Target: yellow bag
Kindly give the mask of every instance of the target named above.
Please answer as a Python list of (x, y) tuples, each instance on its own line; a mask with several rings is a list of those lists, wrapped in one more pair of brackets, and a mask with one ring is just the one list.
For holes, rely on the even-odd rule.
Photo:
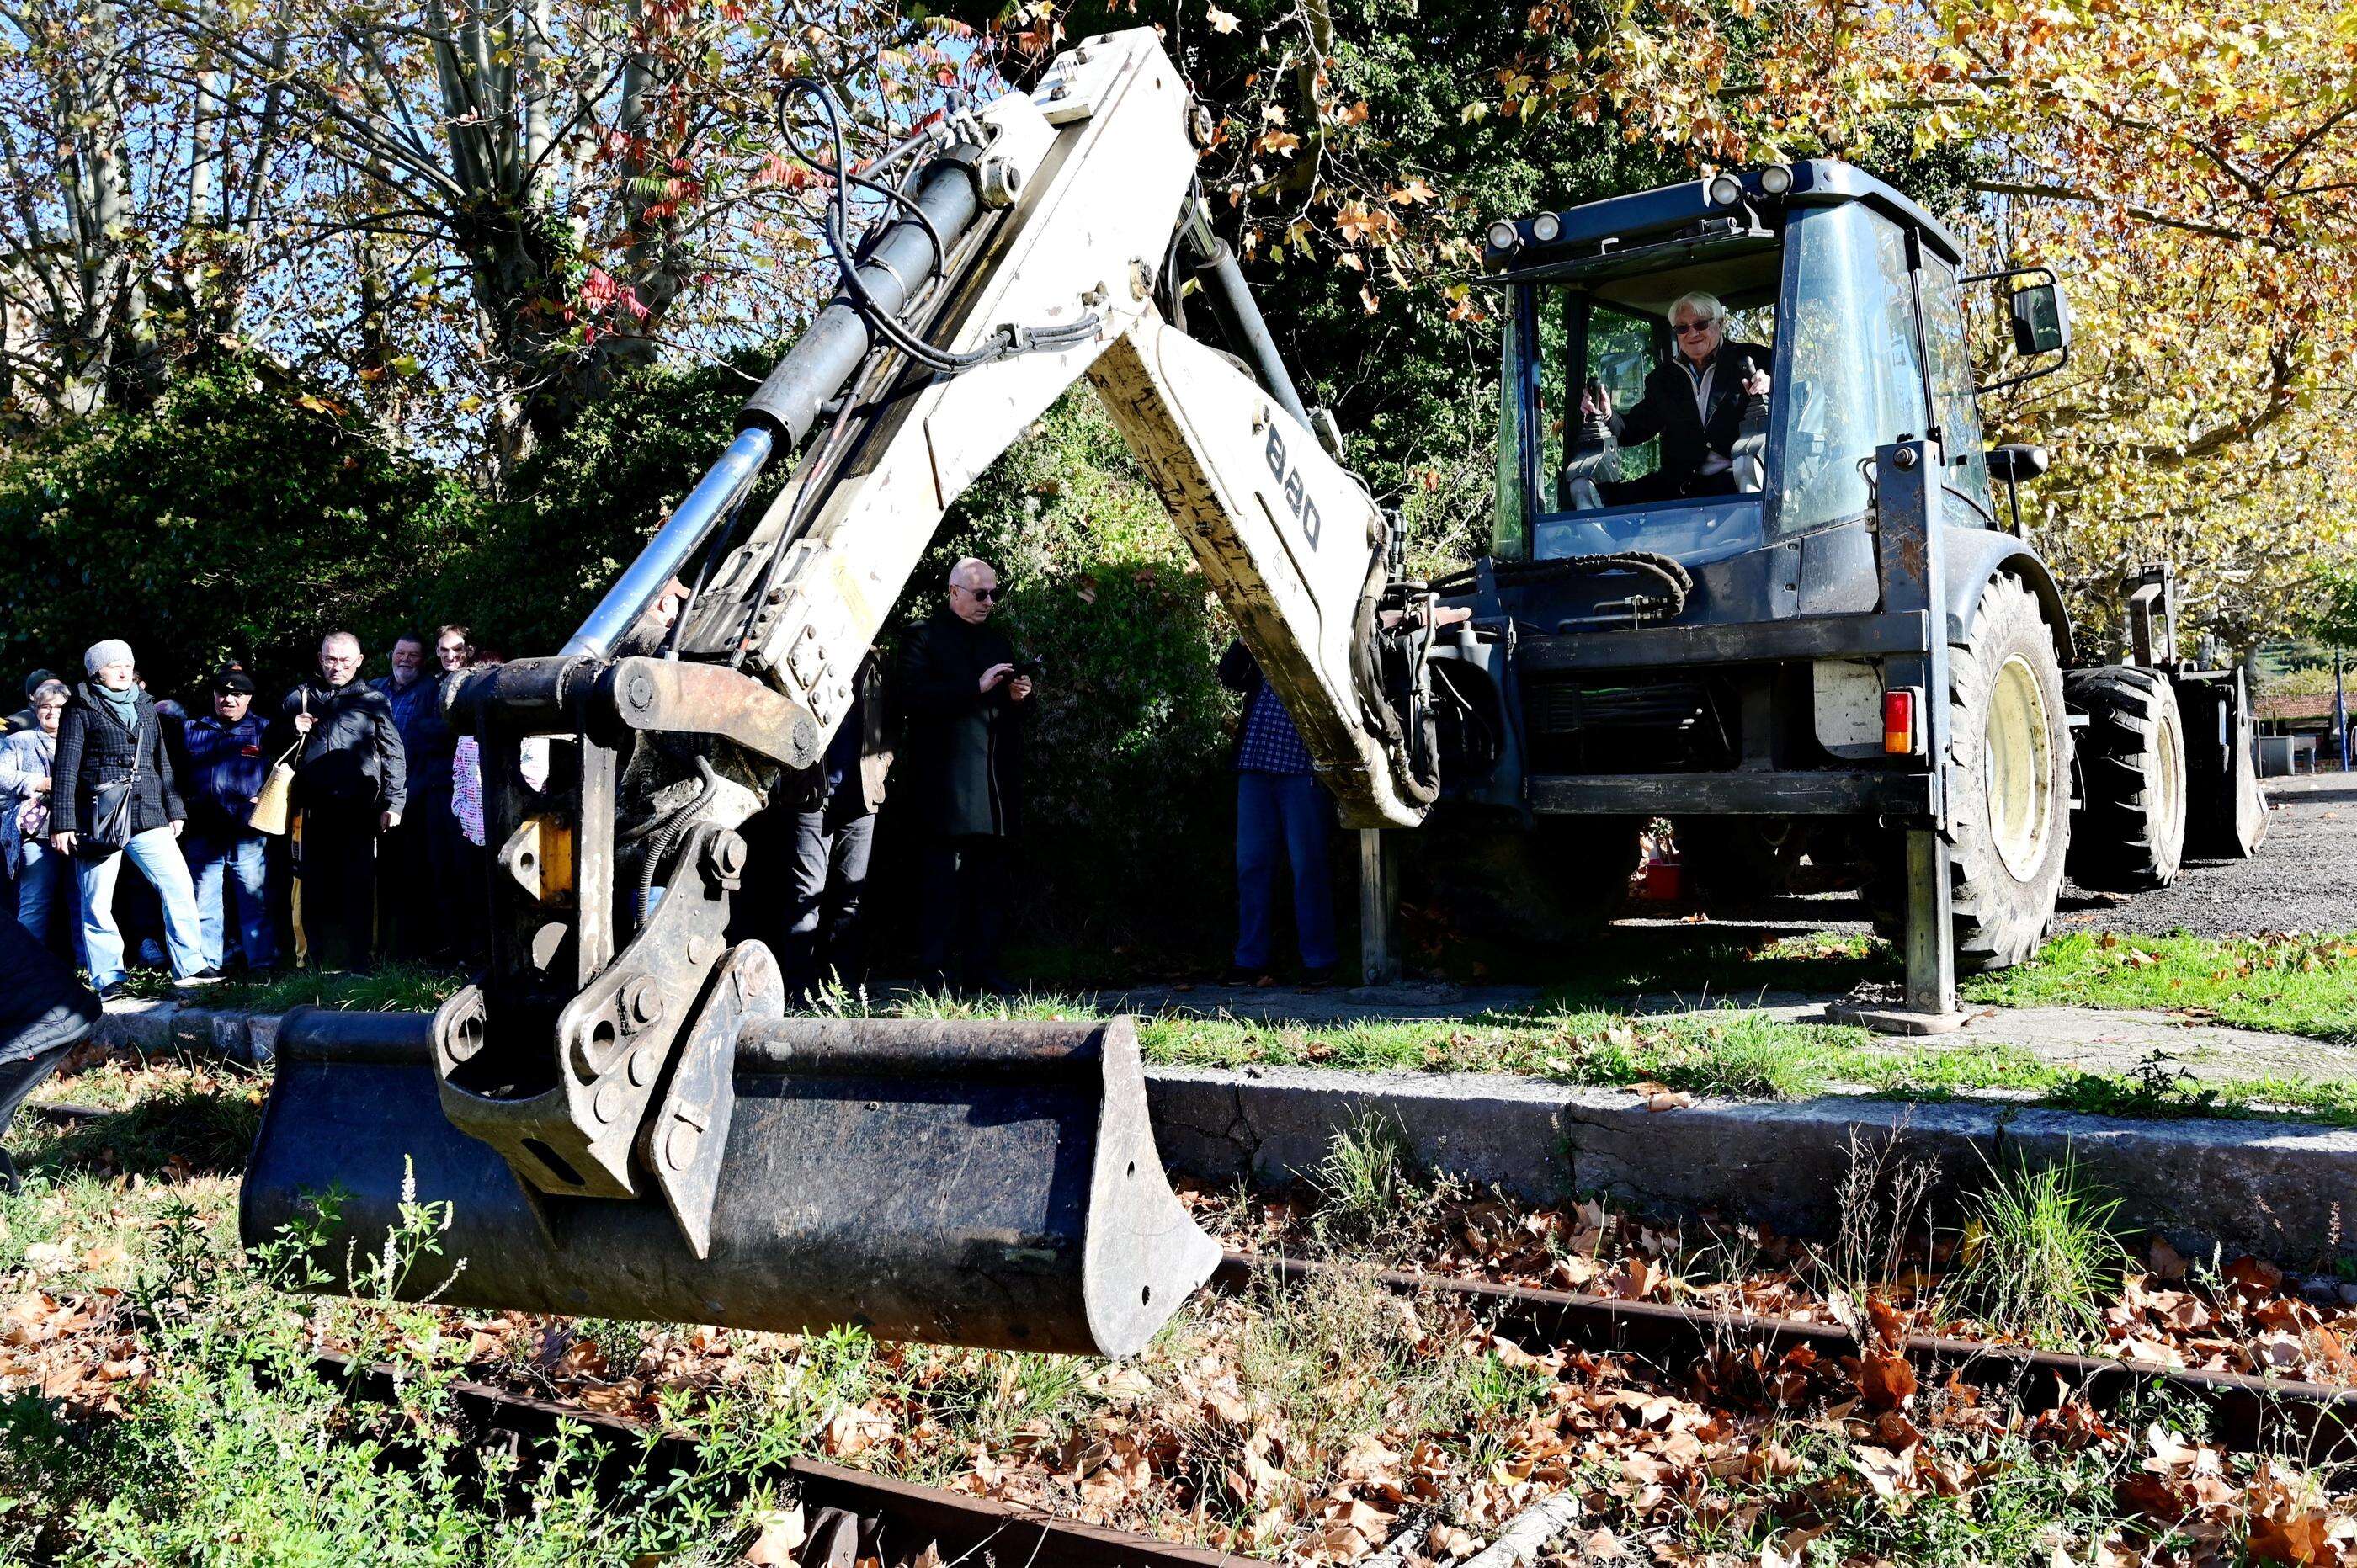
[(283, 757), (274, 765), (257, 798), (249, 820), (249, 826), (255, 832), (275, 835), (284, 834), (287, 829), (296, 769)]

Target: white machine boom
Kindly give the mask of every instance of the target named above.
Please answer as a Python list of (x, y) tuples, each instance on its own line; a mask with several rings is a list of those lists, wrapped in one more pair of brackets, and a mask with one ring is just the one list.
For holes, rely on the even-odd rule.
[[(1128, 1023), (982, 1025), (786, 1017), (779, 968), (759, 942), (726, 942), (728, 906), (747, 865), (740, 825), (817, 762), (851, 703), (854, 675), (954, 499), (1073, 381), (1089, 377), (1291, 714), (1350, 826), (1412, 826), (1438, 792), (1426, 669), (1438, 601), (1394, 576), (1390, 526), (1301, 404), (1226, 247), (1211, 237), (1194, 191), (1193, 102), (1150, 28), (1095, 38), (1057, 59), (1040, 87), (946, 119), (853, 172), (824, 94), (802, 86), (834, 136), (827, 231), (842, 289), (746, 405), (732, 446), (559, 653), (467, 677), (447, 697), (455, 725), (480, 737), (493, 875), (490, 967), (433, 1016), (298, 1013), (279, 1035), (280, 1067), (241, 1204), (249, 1245), (306, 1226), (322, 1288), (350, 1289), (361, 1248), (419, 1202), (448, 1201), (455, 1276), (413, 1270), (401, 1288), (454, 1304), (786, 1328), (853, 1321), (886, 1337), (1119, 1355), (1142, 1345), (1218, 1261), (1162, 1177)], [(1185, 272), (1220, 320), (1233, 356), (1187, 335)], [(796, 460), (782, 491), (756, 521), (745, 501), (772, 455)], [(853, 187), (882, 196), (886, 213), (855, 248), (844, 226)], [(523, 776), (524, 743), (555, 741), (545, 786)], [(675, 618), (649, 616), (660, 598), (684, 595)], [(307, 1195), (341, 1189), (332, 1216)]]

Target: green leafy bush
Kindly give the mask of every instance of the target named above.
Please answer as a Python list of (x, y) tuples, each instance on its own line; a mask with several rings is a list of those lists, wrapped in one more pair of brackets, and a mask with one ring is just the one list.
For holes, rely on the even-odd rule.
[(145, 414), (111, 413), (36, 435), (0, 465), (0, 558), (9, 563), (5, 613), (0, 621), (0, 692), (34, 664), (81, 673), (80, 652), (101, 637), (128, 637), (154, 691), (179, 691), (228, 654), (253, 660), (266, 685), (304, 673), (321, 634), (349, 628), (374, 650), (414, 617), (438, 573), (475, 539), (481, 501), (466, 482), (418, 458), (395, 456), (331, 401), (263, 366), (232, 363), (185, 378)]

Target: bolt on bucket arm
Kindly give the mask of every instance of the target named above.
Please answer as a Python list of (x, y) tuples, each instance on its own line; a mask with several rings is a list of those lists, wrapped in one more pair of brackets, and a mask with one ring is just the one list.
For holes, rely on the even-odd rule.
[[(1389, 531), (1368, 496), (1304, 425), (1240, 280), (1205, 257), (1226, 314), (1253, 330), (1265, 385), (1166, 323), (1156, 300), (1177, 217), (1191, 216), (1190, 100), (1150, 28), (1099, 38), (1059, 59), (1037, 94), (1013, 94), (909, 140), (846, 181), (890, 190), (892, 218), (852, 251), (837, 199), (827, 230), (844, 266), (844, 289), (747, 404), (734, 443), (558, 654), (468, 676), (447, 697), (455, 725), (479, 737), (493, 869), (491, 964), (424, 1026), (371, 1015), (316, 1016), (291, 1029), (242, 1208), (248, 1242), (265, 1240), (327, 1184), (348, 1193), (319, 1260), (335, 1289), (347, 1239), (371, 1245), (400, 1217), (406, 1164), (422, 1201), (448, 1200), (466, 1273), (441, 1300), (770, 1327), (857, 1320), (884, 1334), (1006, 1347), (1117, 1352), (1141, 1342), (1217, 1261), (1168, 1189), (1145, 1122), (1138, 1060), (1125, 1025), (1020, 1046), (977, 1026), (785, 1025), (777, 967), (759, 943), (726, 946), (727, 910), (746, 869), (740, 825), (818, 759), (850, 703), (855, 673), (952, 501), (1073, 381), (1090, 376), (1239, 623), (1353, 826), (1414, 824), (1437, 788), (1418, 707), (1431, 601), (1389, 584)], [(758, 521), (746, 501), (778, 452), (798, 462)], [(547, 779), (527, 778), (527, 756), (551, 756)]]

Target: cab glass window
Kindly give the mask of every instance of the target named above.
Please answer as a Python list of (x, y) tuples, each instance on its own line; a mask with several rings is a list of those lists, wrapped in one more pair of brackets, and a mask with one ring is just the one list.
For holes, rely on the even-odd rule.
[(1995, 516), (1982, 430), (1979, 421), (1963, 298), (1955, 270), (1940, 258), (1926, 254), (1923, 259), (1924, 337), (1930, 361), (1938, 426), (1945, 464), (1945, 487), (1977, 509), (1982, 523)]
[(1861, 201), (1803, 209), (1794, 215), (1788, 240), (1788, 307), (1781, 326), (1790, 373), (1770, 401), (1771, 449), (1781, 456), (1781, 483), (1774, 527), (1787, 535), (1854, 519), (1867, 510), (1871, 461), (1877, 447), (1903, 436), (1922, 435), (1928, 427), (1904, 237), (1898, 228)]

